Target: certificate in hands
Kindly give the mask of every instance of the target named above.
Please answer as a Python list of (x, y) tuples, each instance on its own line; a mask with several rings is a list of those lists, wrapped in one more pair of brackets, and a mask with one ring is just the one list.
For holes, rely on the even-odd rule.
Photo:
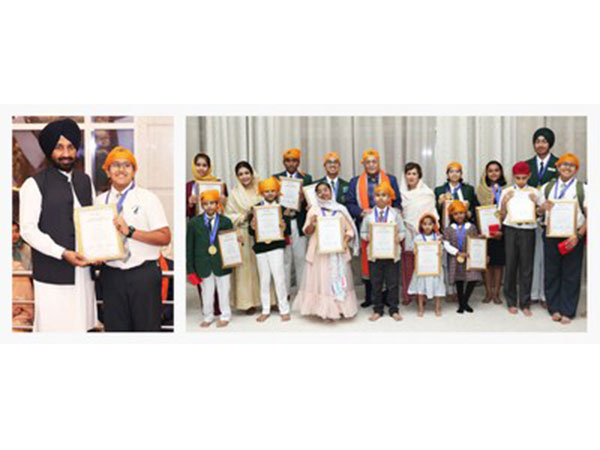
[(396, 242), (397, 232), (396, 224), (392, 223), (371, 223), (370, 230), (370, 239), (369, 243), (370, 249), (370, 254), (372, 259), (394, 259), (396, 255), (397, 246)]
[(336, 253), (340, 253), (345, 251), (345, 247), (342, 220), (341, 216), (335, 216), (317, 217), (317, 246), (319, 254)]
[(485, 271), (487, 268), (487, 238), (477, 238), (468, 236), (467, 239), (467, 270), (478, 271)]
[(94, 262), (116, 260), (124, 258), (125, 254), (122, 238), (115, 226), (113, 221), (117, 214), (116, 204), (94, 206), (75, 208), (74, 213), (74, 218), (78, 251), (89, 261)]
[(218, 238), (220, 253), (222, 261), (222, 268), (225, 269), (236, 267), (243, 264), (240, 242), (238, 240), (237, 232), (234, 230), (228, 230), (226, 231), (222, 231), (218, 233)]
[(576, 200), (550, 200), (554, 205), (547, 214), (548, 214), (546, 235), (548, 237), (570, 237), (576, 235), (577, 211), (578, 206)]
[(440, 241), (432, 241), (428, 242), (415, 242), (415, 271), (417, 276), (438, 276), (441, 272), (441, 266), (442, 262), (441, 258), (442, 254), (441, 245)]
[(303, 190), (304, 196), (307, 201), (308, 205), (309, 208), (313, 206), (317, 206), (318, 204), (318, 198), (316, 192), (316, 187), (318, 183), (313, 183), (313, 184), (305, 186), (303, 186)]
[(281, 184), (280, 189), (280, 202), (281, 206), (297, 211), (301, 210), (300, 209), (300, 192), (303, 185), (303, 181), (302, 179), (286, 177), (281, 177), (280, 180)]
[(536, 222), (536, 206), (529, 196), (531, 192), (530, 190), (523, 190), (521, 191), (515, 191), (514, 195), (507, 203), (507, 212), (508, 222), (514, 224), (527, 224)]
[(498, 217), (498, 211), (496, 205), (491, 205), (487, 206), (480, 206), (476, 208), (477, 217), (478, 225), (480, 232), (488, 238), (491, 237), (490, 226), (496, 225), (496, 226), (500, 227), (500, 221)]
[(270, 243), (276, 240), (284, 240), (284, 235), (280, 226), (280, 222), (282, 218), (281, 213), (281, 208), (279, 204), (275, 204), (273, 205), (256, 206), (253, 208), (256, 219), (256, 228), (255, 232), (256, 238), (256, 242), (261, 242)]

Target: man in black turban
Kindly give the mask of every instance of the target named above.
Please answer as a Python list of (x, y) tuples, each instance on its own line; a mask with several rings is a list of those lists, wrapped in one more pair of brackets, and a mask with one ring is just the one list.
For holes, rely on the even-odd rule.
[[(74, 165), (77, 151), (80, 145), (81, 137), (81, 131), (76, 122), (69, 118), (65, 118), (49, 123), (41, 132), (38, 139), (39, 143), (47, 158), (49, 158), (55, 166), (64, 171), (69, 172)], [(61, 150), (56, 152), (54, 150)]]
[[(539, 189), (546, 183), (556, 178), (558, 174), (555, 164), (559, 159), (549, 151), (553, 146), (555, 142), (555, 134), (551, 129), (543, 127), (535, 131), (532, 140), (536, 156), (526, 161), (530, 168), (531, 175), (529, 179), (528, 184)], [(536, 303), (541, 302), (542, 306), (546, 306), (544, 288), (544, 266), (543, 243), (543, 228), (539, 225), (536, 229), (536, 237), (531, 297), (531, 302)]]

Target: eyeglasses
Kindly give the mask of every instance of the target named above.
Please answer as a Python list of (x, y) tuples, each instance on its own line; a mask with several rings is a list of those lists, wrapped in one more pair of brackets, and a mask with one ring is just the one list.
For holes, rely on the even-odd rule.
[(129, 169), (133, 167), (133, 165), (129, 162), (113, 162), (110, 166), (111, 168), (116, 169), (120, 169), (124, 168), (125, 169)]

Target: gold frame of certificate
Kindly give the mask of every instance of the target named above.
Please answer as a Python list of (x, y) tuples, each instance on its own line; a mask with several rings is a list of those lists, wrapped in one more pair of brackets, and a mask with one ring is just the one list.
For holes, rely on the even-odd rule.
[[(442, 224), (444, 228), (448, 227), (450, 224), (449, 205), (455, 200), (445, 200), (443, 205), (442, 218)], [(462, 200), (463, 204), (467, 207), (467, 201)], [(467, 210), (469, 209), (468, 207)]]
[[(396, 241), (397, 233), (397, 225), (394, 223), (375, 223), (370, 224), (369, 234), (370, 238), (369, 243), (369, 251), (371, 259), (395, 259), (397, 252), (397, 245)], [(388, 234), (390, 229), (392, 229), (393, 244), (390, 250), (390, 246), (389, 242), (384, 248), (388, 248), (388, 251), (382, 251), (378, 246), (374, 246), (375, 239), (379, 233), (385, 230)], [(380, 237), (377, 241), (381, 241)]]
[[(466, 271), (487, 271), (487, 239), (485, 238), (467, 236), (467, 258)], [(476, 263), (474, 264), (472, 255), (476, 255), (479, 257), (475, 258)]]
[[(82, 207), (74, 208), (74, 220), (78, 252), (85, 256), (88, 261), (97, 262), (123, 259), (125, 255), (125, 251), (122, 237), (114, 225), (113, 221), (117, 214), (117, 209), (115, 204)], [(88, 226), (88, 220), (95, 220), (97, 223), (91, 226), (101, 227), (104, 231), (101, 236)], [(102, 249), (106, 252), (98, 254), (95, 250), (92, 255), (89, 254), (90, 248), (97, 249)]]
[[(201, 193), (205, 191), (216, 190), (220, 192), (220, 198), (219, 202), (222, 203), (221, 198), (223, 194), (224, 190), (224, 181), (195, 181), (196, 185), (198, 194), (197, 193), (196, 213), (200, 215), (203, 211), (201, 203)], [(215, 187), (215, 189), (211, 189), (210, 187)]]
[(338, 215), (332, 216), (318, 217), (317, 220), (316, 233), (318, 254), (343, 253), (346, 249), (343, 228), (342, 217)]
[[(302, 187), (303, 193), (309, 207), (316, 206), (318, 205), (317, 200), (318, 198), (316, 192), (316, 187), (318, 183), (312, 183), (314, 184), (307, 185)], [(333, 191), (332, 194), (333, 196)]]
[[(441, 245), (440, 241), (430, 241), (426, 242), (415, 242), (415, 274), (418, 276), (436, 276), (440, 275), (442, 266), (442, 252)], [(429, 255), (429, 253), (421, 252), (421, 258), (419, 257), (420, 253), (420, 249), (431, 248), (436, 247), (437, 258), (436, 256), (437, 264), (437, 271), (420, 271), (422, 265), (425, 259), (425, 255)]]
[[(280, 189), (280, 194), (279, 201), (280, 205), (286, 208), (294, 210), (299, 212), (301, 203), (300, 200), (300, 193), (303, 186), (303, 180), (299, 178), (282, 177), (279, 179), (281, 184)], [(283, 187), (295, 184), (296, 186), (293, 190), (297, 190), (297, 198), (295, 201), (291, 201), (285, 194), (284, 196), (284, 190), (288, 193), (287, 188)], [(293, 191), (290, 188), (289, 191)]]
[(486, 238), (490, 238), (491, 236), (489, 233), (489, 226), (497, 224), (501, 226), (501, 222), (498, 216), (499, 211), (495, 205), (487, 205), (485, 206), (480, 206), (476, 207), (476, 214), (477, 224), (480, 231)]
[(223, 269), (228, 269), (240, 266), (243, 262), (241, 247), (236, 230), (219, 231), (217, 237), (219, 245), (219, 251), (221, 258)]
[[(282, 219), (282, 215), (281, 208), (279, 204), (272, 205), (253, 206), (254, 213), (254, 217), (256, 217), (256, 226), (255, 235), (257, 243), (270, 243), (274, 241), (281, 240), (285, 239), (283, 230), (281, 230), (280, 223)], [(276, 236), (266, 236), (262, 235), (260, 231), (261, 226), (261, 215), (265, 211), (272, 211), (277, 210), (277, 229), (279, 230), (279, 234)]]
[[(529, 198), (529, 194), (534, 191), (529, 190), (524, 191), (515, 191), (515, 195), (508, 201), (506, 206), (507, 210), (507, 221), (511, 224), (533, 224), (537, 222), (536, 211), (536, 204)], [(530, 204), (530, 205), (525, 206), (525, 196)], [(519, 200), (519, 203), (524, 203), (520, 205), (515, 203), (515, 200)], [(516, 207), (524, 209), (521, 212), (518, 208), (515, 212)], [(526, 207), (531, 210), (525, 211), (525, 207)], [(517, 220), (515, 219), (514, 215), (517, 215)], [(518, 196), (522, 198), (514, 198)], [(515, 214), (518, 211), (519, 215)]]
[[(577, 231), (577, 222), (578, 202), (575, 200), (550, 200), (554, 205), (554, 207), (548, 211), (547, 227), (546, 232), (546, 237), (556, 237), (567, 238), (576, 235)], [(561, 214), (559, 224), (559, 226), (556, 226), (556, 218), (553, 222), (552, 218), (556, 213)], [(570, 229), (565, 230), (565, 226)], [(568, 211), (572, 208), (572, 212)], [(570, 217), (568, 217), (572, 215), (572, 221)]]

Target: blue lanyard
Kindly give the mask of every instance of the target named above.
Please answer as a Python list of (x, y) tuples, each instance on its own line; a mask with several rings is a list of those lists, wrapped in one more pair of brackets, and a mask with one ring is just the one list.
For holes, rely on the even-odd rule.
[(554, 194), (555, 199), (562, 199), (569, 188), (573, 183), (575, 180), (575, 178), (573, 178), (565, 187), (561, 192), (560, 195), (557, 195), (558, 185), (560, 184), (558, 180), (557, 181), (555, 185)]
[[(387, 220), (390, 207), (386, 207), (384, 215), (383, 222), (381, 223), (387, 223)], [(378, 222), (379, 222), (377, 211), (376, 209), (375, 211), (375, 221)]]
[(463, 246), (465, 234), (465, 224), (463, 224), (457, 227), (457, 235), (458, 241), (459, 251), (463, 251)]
[(458, 183), (460, 184), (455, 188), (454, 189), (450, 187), (450, 184), (448, 183), (446, 191), (452, 193), (453, 197), (457, 195), (457, 193), (462, 187), (462, 183)]
[[(427, 238), (425, 234), (423, 233), (421, 233), (421, 235), (423, 239), (424, 242), (427, 242)], [(436, 232), (432, 233), (433, 239), (435, 242), (437, 239), (435, 233)]]
[[(326, 210), (325, 208), (321, 208), (322, 214), (324, 216), (326, 216)], [(337, 212), (338, 211), (333, 211), (331, 215), (331, 216), (335, 216), (335, 215)]]
[[(499, 202), (501, 195), (502, 191), (502, 187), (500, 185), (496, 185), (496, 184), (492, 187), (494, 198), (494, 200), (496, 205), (500, 203)], [(498, 187), (496, 190), (496, 186)]]
[[(131, 187), (126, 190), (121, 196), (117, 202), (117, 211), (119, 214), (121, 213), (123, 208), (123, 204), (128, 194), (135, 186), (135, 182), (132, 182), (132, 183)], [(109, 203), (110, 190), (109, 190), (106, 196), (105, 200), (105, 204)]]
[[(214, 225), (211, 231), (210, 232), (210, 245), (214, 245), (215, 240), (219, 225), (220, 219), (219, 213), (215, 215), (215, 220)], [(207, 214), (205, 214), (204, 219), (204, 223), (208, 230), (209, 228), (209, 219)]]

